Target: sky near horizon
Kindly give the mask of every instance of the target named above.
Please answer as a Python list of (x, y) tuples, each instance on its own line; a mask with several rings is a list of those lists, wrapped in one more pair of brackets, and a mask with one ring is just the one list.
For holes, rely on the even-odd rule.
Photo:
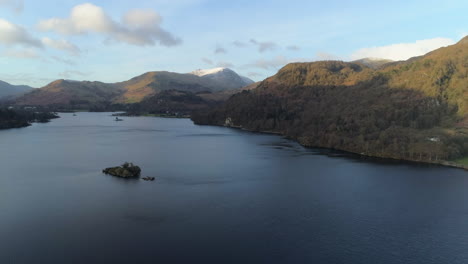
[(286, 63), (334, 59), (348, 61), (366, 57), (400, 60), (424, 54), (437, 48), (453, 44), (468, 34), (468, 1), (456, 0), (435, 1), (431, 0), (407, 0), (381, 1), (359, 0), (352, 1), (334, 0), (321, 1), (313, 0), (239, 0), (235, 1), (213, 0), (115, 0), (111, 1), (97, 0), (92, 1), (60, 0), (0, 0), (0, 80), (15, 84), (26, 84), (37, 88), (57, 79), (87, 80), (109, 82), (124, 81), (146, 72), (164, 70), (184, 73), (199, 69), (219, 67), (228, 67), (243, 75), (258, 81), (274, 74)]

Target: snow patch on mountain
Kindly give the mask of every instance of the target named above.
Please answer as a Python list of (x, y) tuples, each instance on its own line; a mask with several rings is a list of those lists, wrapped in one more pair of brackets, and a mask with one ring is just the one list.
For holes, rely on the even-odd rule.
[(195, 71), (191, 72), (191, 74), (196, 75), (201, 77), (204, 76), (212, 74), (215, 74), (223, 71), (227, 69), (228, 68), (221, 67), (217, 67), (219, 68), (207, 69), (199, 69)]

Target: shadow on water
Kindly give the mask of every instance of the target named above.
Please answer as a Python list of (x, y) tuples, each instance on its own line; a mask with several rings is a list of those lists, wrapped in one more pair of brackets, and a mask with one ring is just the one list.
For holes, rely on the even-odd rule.
[(214, 133), (201, 133), (199, 134), (186, 134), (176, 136), (178, 137), (218, 137), (231, 136), (228, 134), (224, 134), (218, 133), (220, 134)]
[(289, 152), (293, 157), (316, 156), (326, 156), (332, 158), (346, 159), (353, 162), (360, 163), (370, 163), (379, 165), (390, 166), (400, 165), (420, 167), (423, 168), (437, 168), (446, 167), (442, 165), (420, 162), (376, 157), (372, 157), (349, 152), (339, 150), (324, 148), (311, 148), (305, 147), (301, 145), (295, 141), (284, 137), (282, 137), (282, 142), (274, 141), (267, 143), (262, 143), (258, 145), (275, 149)]
[(137, 177), (127, 178), (118, 177), (110, 175), (107, 175), (103, 173), (102, 174), (103, 177), (107, 177), (114, 182), (117, 182), (121, 184), (136, 184), (142, 181), (141, 177)]

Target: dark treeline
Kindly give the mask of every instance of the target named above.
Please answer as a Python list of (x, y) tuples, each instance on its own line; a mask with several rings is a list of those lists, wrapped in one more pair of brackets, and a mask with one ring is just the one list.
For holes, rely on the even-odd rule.
[(130, 116), (146, 115), (188, 116), (194, 111), (205, 109), (217, 105), (225, 96), (220, 99), (216, 97), (219, 94), (214, 94), (210, 92), (199, 92), (195, 93), (186, 91), (170, 90), (166, 90), (148, 97), (137, 103), (127, 104), (115, 103), (108, 101), (92, 102), (84, 100), (73, 100), (68, 104), (53, 104), (45, 106), (30, 106), (42, 110), (40, 111), (59, 112), (74, 112), (79, 111), (102, 112), (125, 112)]
[(190, 116), (192, 112), (210, 108), (218, 104), (216, 101), (203, 98), (204, 95), (211, 94), (207, 92), (195, 93), (185, 91), (171, 90), (166, 90), (155, 95), (144, 99), (143, 101), (126, 106), (124, 110), (129, 115), (143, 115), (147, 114), (152, 115), (181, 116)]
[(32, 122), (39, 122), (44, 123), (49, 121), (54, 118), (59, 118), (56, 114), (49, 112), (41, 112), (34, 110), (15, 110), (4, 108), (0, 108), (0, 129), (17, 128), (29, 126)]

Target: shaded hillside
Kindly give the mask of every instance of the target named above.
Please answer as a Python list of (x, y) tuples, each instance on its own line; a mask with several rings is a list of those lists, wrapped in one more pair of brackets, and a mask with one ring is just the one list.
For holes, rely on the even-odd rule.
[(140, 102), (131, 104), (125, 108), (129, 115), (157, 115), (180, 116), (190, 116), (195, 111), (207, 110), (212, 107), (219, 105), (230, 98), (231, 96), (240, 92), (256, 89), (260, 83), (256, 82), (242, 88), (213, 92), (207, 91), (195, 92), (176, 90), (166, 90), (155, 94), (155, 95), (147, 97)]
[(8, 98), (13, 98), (24, 94), (32, 90), (33, 88), (29, 86), (23, 85), (12, 85), (6, 82), (0, 81), (0, 100)]
[(348, 63), (335, 61), (308, 63), (296, 63), (287, 65), (274, 76), (263, 81), (257, 89), (234, 95), (224, 104), (209, 111), (201, 111), (193, 116), (194, 123), (233, 126), (255, 131), (267, 131), (279, 133), (295, 139), (307, 146), (332, 148), (374, 156), (413, 160), (430, 161), (451, 160), (468, 154), (468, 135), (462, 124), (467, 117), (468, 83), (468, 45), (464, 40), (456, 45), (435, 51), (425, 56), (402, 63), (394, 64), (375, 70), (360, 63)]
[(92, 82), (86, 81), (82, 82), (65, 80), (57, 80), (42, 88), (37, 89), (18, 98), (15, 101), (17, 105), (51, 106), (66, 106), (72, 108), (76, 108), (89, 107), (94, 105), (109, 104), (113, 98), (117, 97), (123, 93), (119, 88), (112, 84), (108, 84), (99, 82)]
[(165, 90), (153, 96), (149, 97), (138, 103), (130, 105), (127, 111), (129, 115), (156, 115), (179, 116), (186, 116), (197, 110), (207, 109), (219, 103), (219, 101), (210, 99), (211, 92), (205, 92), (195, 93), (177, 90)]

